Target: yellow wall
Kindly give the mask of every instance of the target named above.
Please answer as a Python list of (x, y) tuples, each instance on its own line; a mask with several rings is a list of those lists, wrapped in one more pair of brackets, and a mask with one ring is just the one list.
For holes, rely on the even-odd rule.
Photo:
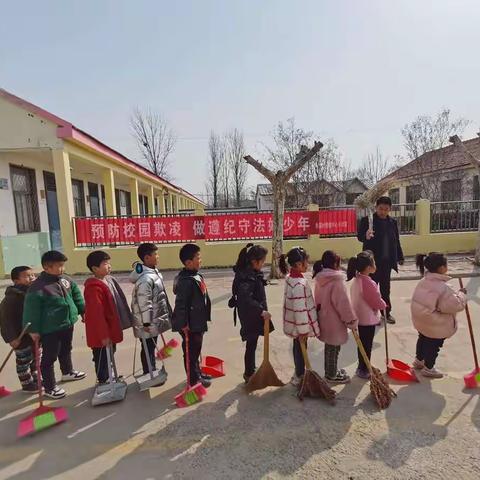
[[(473, 251), (475, 246), (476, 232), (462, 232), (460, 233), (441, 233), (426, 235), (402, 235), (401, 240), (405, 255), (410, 256), (435, 250), (447, 253), (465, 253)], [(307, 240), (285, 240), (285, 251), (297, 245), (301, 245), (309, 252), (312, 261), (319, 259), (325, 250), (332, 249), (344, 258), (352, 256), (360, 251), (361, 245), (354, 236), (343, 238), (311, 238)], [(232, 266), (236, 261), (239, 252), (246, 242), (196, 242), (202, 248), (203, 267), (221, 267)], [(129, 271), (133, 262), (137, 260), (136, 253), (136, 247), (119, 247), (117, 248), (100, 248), (111, 255), (113, 268), (117, 271)], [(177, 255), (182, 244), (159, 245), (160, 269), (179, 269), (181, 265)], [(66, 253), (69, 258), (68, 269), (69, 273), (82, 273), (87, 271), (85, 264), (86, 257), (91, 250), (83, 249), (77, 249)], [(260, 241), (260, 244), (271, 250), (271, 241)]]

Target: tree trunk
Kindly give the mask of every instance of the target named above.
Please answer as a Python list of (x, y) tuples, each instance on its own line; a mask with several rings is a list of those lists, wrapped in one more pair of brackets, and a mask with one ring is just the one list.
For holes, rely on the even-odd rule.
[(286, 192), (286, 185), (283, 180), (277, 179), (273, 184), (272, 182), (273, 192), (273, 228), (272, 251), (271, 269), (270, 278), (273, 279), (279, 279), (283, 276), (279, 269), (278, 265), (279, 259), (283, 252), (283, 241), (284, 219), (285, 202)]

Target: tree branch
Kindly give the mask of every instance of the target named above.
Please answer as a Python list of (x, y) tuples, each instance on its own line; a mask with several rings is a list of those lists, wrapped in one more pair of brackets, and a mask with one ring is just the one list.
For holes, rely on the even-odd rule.
[(250, 165), (253, 167), (260, 173), (264, 176), (273, 184), (273, 183), (275, 179), (275, 173), (266, 167), (260, 162), (254, 159), (254, 158), (249, 155), (245, 156), (244, 157), (245, 161)]
[(286, 170), (284, 175), (287, 183), (293, 175), (300, 169), (311, 159), (318, 153), (323, 146), (323, 143), (319, 141), (315, 141), (313, 147), (309, 149), (303, 145), (300, 151), (296, 158), (295, 162), (290, 166)]

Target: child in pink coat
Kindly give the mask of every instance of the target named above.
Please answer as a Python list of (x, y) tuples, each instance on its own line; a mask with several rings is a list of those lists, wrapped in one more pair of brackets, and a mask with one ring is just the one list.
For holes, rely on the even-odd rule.
[(320, 338), (325, 344), (324, 356), (325, 370), (325, 377), (328, 382), (338, 384), (348, 383), (350, 378), (344, 369), (337, 370), (340, 347), (348, 341), (348, 328), (353, 329), (357, 327), (356, 317), (350, 304), (345, 284), (345, 275), (340, 269), (341, 259), (334, 251), (326, 251), (323, 255), (321, 260), (315, 263), (313, 268), (315, 281), (315, 295), (320, 327)]
[(291, 380), (292, 385), (299, 386), (305, 371), (305, 365), (300, 343), (302, 337), (307, 347), (307, 337), (318, 337), (320, 333), (317, 317), (317, 311), (312, 291), (308, 282), (304, 275), (308, 269), (308, 254), (302, 247), (295, 247), (288, 252), (287, 255), (281, 255), (279, 263), (279, 267), (282, 273), (286, 275), (285, 284), (283, 314), (284, 333), (293, 339), (293, 355), (295, 367), (295, 373)]
[[(375, 261), (373, 255), (370, 251), (365, 251), (360, 253), (356, 256), (349, 259), (347, 271), (347, 282), (353, 279), (351, 289), (351, 300), (353, 309), (358, 319), (358, 333), (368, 357), (370, 360), (376, 326), (380, 324), (379, 312), (385, 309), (387, 305), (381, 296), (380, 291), (378, 286), (370, 276), (376, 271)], [(358, 350), (358, 367), (356, 373), (358, 377), (365, 379), (369, 379), (369, 371), (361, 354)]]
[(445, 339), (454, 335), (457, 329), (456, 314), (466, 308), (466, 289), (461, 289), (458, 293), (446, 284), (452, 278), (447, 275), (447, 259), (443, 254), (433, 252), (428, 255), (417, 255), (416, 263), (421, 273), (426, 276), (418, 283), (413, 294), (411, 305), (411, 311), (413, 324), (419, 334), (416, 349), (416, 357), (413, 363), (414, 368), (420, 369), (423, 376), (433, 378), (442, 378), (443, 374), (436, 370), (434, 365), (440, 349), (443, 345)]

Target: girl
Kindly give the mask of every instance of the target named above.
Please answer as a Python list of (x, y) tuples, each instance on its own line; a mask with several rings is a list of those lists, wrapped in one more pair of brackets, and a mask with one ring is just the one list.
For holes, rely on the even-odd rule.
[(280, 270), (286, 277), (285, 283), (283, 317), (284, 327), (284, 333), (288, 336), (293, 338), (293, 355), (295, 368), (295, 372), (291, 380), (292, 385), (299, 386), (305, 371), (305, 366), (300, 344), (299, 337), (318, 337), (320, 333), (317, 317), (317, 312), (312, 292), (308, 282), (303, 275), (308, 269), (308, 256), (306, 251), (300, 247), (295, 247), (288, 252), (287, 255), (281, 255), (279, 262), (279, 266)]
[[(347, 269), (347, 281), (353, 280), (351, 288), (351, 297), (353, 309), (358, 319), (358, 330), (361, 341), (369, 359), (371, 358), (371, 353), (376, 326), (380, 323), (379, 316), (379, 312), (385, 309), (387, 305), (381, 296), (378, 285), (373, 281), (370, 275), (376, 272), (376, 267), (373, 255), (370, 251), (365, 251), (360, 253), (355, 257), (350, 258)], [(356, 373), (357, 376), (363, 379), (368, 379), (370, 375), (367, 367), (359, 350), (358, 353), (358, 367)]]
[(243, 377), (246, 384), (256, 370), (255, 357), (258, 337), (264, 333), (264, 321), (269, 320), (271, 333), (274, 329), (271, 319), (271, 315), (268, 311), (265, 289), (265, 281), (261, 270), (266, 260), (268, 250), (261, 246), (250, 243), (241, 250), (234, 268), (235, 276), (232, 286), (232, 298), (229, 303), (237, 309), (241, 325), (240, 333), (242, 340), (246, 342), (246, 348), (244, 358), (245, 368)]
[(445, 339), (453, 336), (457, 329), (455, 314), (465, 309), (466, 303), (465, 289), (456, 292), (445, 283), (452, 279), (447, 274), (447, 259), (443, 254), (432, 252), (427, 255), (417, 255), (416, 264), (422, 274), (426, 273), (424, 278), (418, 283), (412, 296), (411, 310), (413, 325), (419, 333), (416, 349), (416, 357), (413, 363), (414, 368), (420, 369), (423, 376), (433, 378), (442, 378), (443, 374), (434, 368), (436, 359)]
[(334, 251), (326, 251), (323, 255), (321, 260), (315, 263), (314, 267), (315, 289), (315, 296), (321, 333), (319, 338), (325, 343), (324, 357), (326, 380), (332, 383), (341, 384), (350, 382), (350, 378), (344, 369), (337, 370), (338, 358), (341, 346), (348, 341), (348, 328), (353, 329), (357, 327), (356, 317), (351, 307), (345, 284), (345, 274), (340, 271), (341, 259)]

